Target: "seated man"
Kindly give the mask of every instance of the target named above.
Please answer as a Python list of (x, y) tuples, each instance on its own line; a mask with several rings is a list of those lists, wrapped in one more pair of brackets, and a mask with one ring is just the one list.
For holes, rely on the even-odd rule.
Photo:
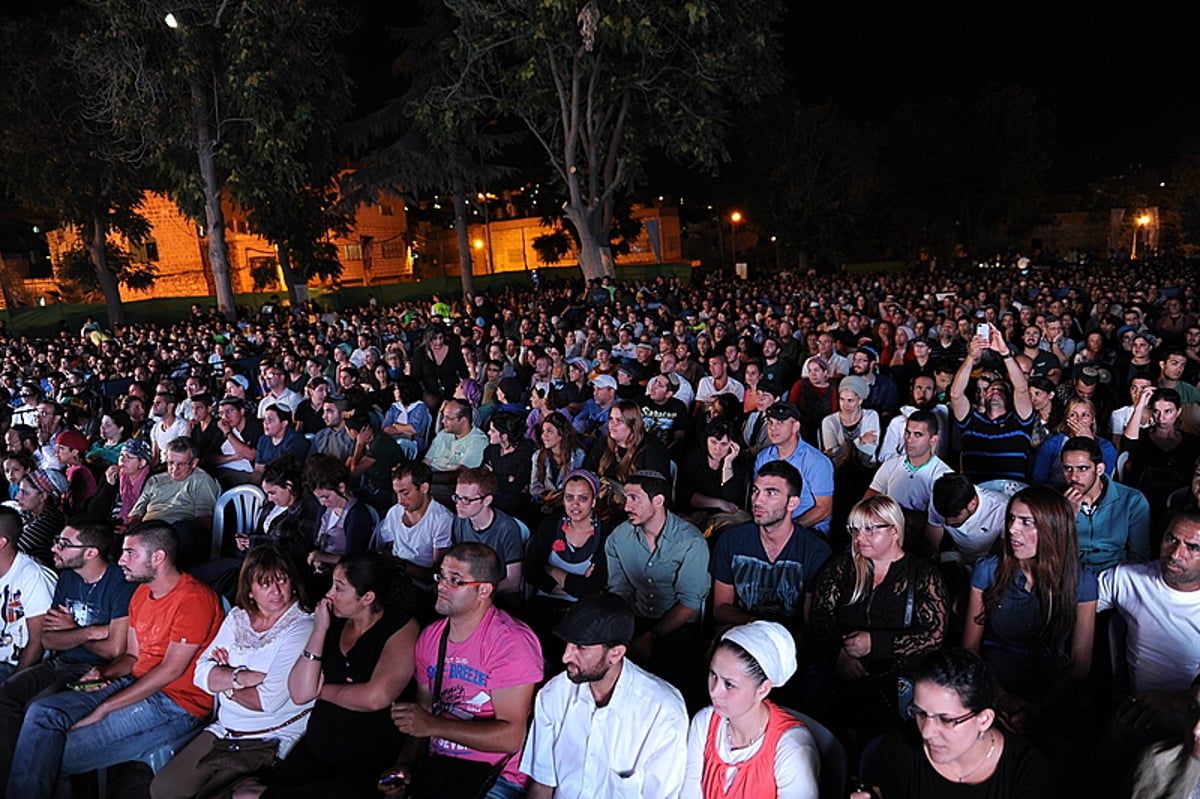
[(595, 799), (599, 797), (624, 796), (652, 799), (677, 796), (682, 786), (686, 761), (687, 710), (678, 689), (638, 667), (624, 656), (636, 628), (632, 610), (621, 598), (603, 591), (578, 601), (553, 630), (567, 645), (562, 659), (567, 669), (550, 680), (536, 695), (533, 721), (526, 742), (520, 767), (531, 779), (527, 793), (528, 799)]
[(906, 533), (916, 540), (926, 531), (934, 483), (944, 474), (952, 472), (951, 467), (935, 454), (940, 442), (938, 417), (930, 410), (914, 410), (904, 424), (904, 439), (905, 457), (892, 458), (884, 462), (877, 471), (863, 499), (883, 493), (896, 500), (904, 510), (906, 519)]
[(359, 482), (354, 494), (380, 512), (385, 512), (392, 506), (391, 477), (392, 469), (406, 459), (398, 443), (390, 437), (379, 432), (367, 413), (359, 412), (345, 420), (347, 432), (354, 442), (354, 449), (346, 460), (346, 467)]
[(17, 549), (22, 530), (20, 517), (14, 509), (0, 506), (0, 683), (37, 665), (43, 655), (42, 631), (46, 613), (50, 610), (56, 581), (54, 573), (29, 555)]
[(149, 476), (136, 503), (129, 513), (129, 528), (145, 521), (163, 521), (173, 526), (180, 535), (179, 557), (184, 564), (202, 562), (208, 557), (214, 510), (220, 487), (214, 478), (198, 468), (198, 458), (195, 445), (188, 437), (180, 437), (167, 444), (167, 473)]
[(1126, 657), (1131, 690), (1135, 693), (1147, 691), (1186, 691), (1200, 668), (1200, 510), (1187, 510), (1172, 519), (1164, 536), (1159, 560), (1140, 563), (1122, 563), (1099, 574), (1098, 613), (1113, 607), (1121, 616), (1127, 625)]
[(830, 547), (819, 534), (796, 523), (791, 513), (800, 501), (802, 479), (797, 469), (785, 461), (773, 461), (764, 465), (754, 482), (751, 498), (754, 521), (729, 529), (718, 538), (712, 560), (714, 619), (718, 625), (737, 625), (760, 619), (779, 622), (790, 629), (797, 638), (806, 625), (817, 573), (831, 554)]
[(244, 399), (236, 396), (225, 396), (218, 404), (219, 418), (217, 424), (224, 439), (220, 447), (209, 455), (209, 461), (206, 466), (225, 488), (252, 482), (254, 477), (254, 463), (257, 453), (256, 447), (259, 438), (263, 433), (261, 423), (247, 412)]
[(989, 553), (997, 539), (1005, 530), (1008, 496), (1000, 491), (977, 487), (964, 475), (956, 473), (942, 475), (934, 484), (926, 536), (931, 552), (935, 553), (942, 549), (943, 536), (949, 534), (953, 548), (943, 554), (943, 560), (951, 560), (970, 567), (980, 557)]
[(1112, 481), (1106, 474), (1101, 449), (1095, 440), (1087, 437), (1072, 437), (1065, 442), (1061, 454), (1063, 475), (1068, 487), (1064, 494), (1076, 514), (1080, 563), (1099, 573), (1122, 562), (1141, 562), (1151, 559), (1149, 534), (1150, 508), (1146, 497), (1138, 490)]
[(81, 675), (79, 681), (100, 683), (96, 690), (62, 692), (36, 701), (28, 708), (15, 751), (7, 796), (34, 799), (52, 799), (60, 775), (74, 775), (131, 760), (199, 729), (212, 711), (212, 697), (192, 683), (196, 656), (214, 637), (223, 617), (218, 595), (194, 578), (180, 572), (176, 564), (180, 539), (173, 528), (164, 522), (149, 522), (130, 530), (125, 539), (120, 564), (128, 581), (139, 583), (130, 602), (126, 653)]
[(459, 475), (453, 499), (457, 516), (452, 524), (452, 540), (454, 544), (473, 542), (486, 544), (498, 554), (505, 566), (505, 575), (496, 588), (497, 595), (514, 594), (521, 590), (524, 555), (524, 542), (520, 528), (512, 516), (492, 507), (497, 485), (493, 472), (482, 467), (464, 469)]
[[(471, 764), (503, 764), (499, 778), (485, 799), (508, 799), (521, 795), (528, 780), (518, 768), (536, 686), (543, 678), (542, 652), (536, 636), (527, 626), (493, 605), (497, 587), (506, 574), (501, 560), (491, 548), (478, 542), (454, 545), (444, 557), (437, 575), (437, 612), (446, 618), (427, 627), (418, 640), (415, 652), (416, 702), (394, 702), (391, 717), (399, 730), (409, 736), (392, 774), (397, 783), (380, 787), (387, 796), (401, 796), (413, 778), (426, 785), (427, 795), (448, 784), (478, 774)], [(420, 763), (423, 752), (440, 757), (437, 761)]]
[(832, 462), (819, 450), (801, 439), (801, 413), (793, 403), (776, 403), (767, 408), (767, 436), (770, 444), (759, 452), (755, 460), (755, 474), (769, 461), (783, 460), (793, 465), (801, 474), (803, 485), (800, 502), (792, 512), (799, 524), (828, 535), (832, 516), (834, 485), (834, 468)]
[(609, 590), (630, 602), (637, 618), (638, 634), (630, 646), (630, 653), (661, 676), (686, 670), (683, 655), (694, 642), (699, 612), (709, 591), (708, 567), (709, 553), (707, 542), (695, 527), (667, 510), (668, 480), (657, 471), (637, 471), (624, 484), (625, 509), (629, 518), (617, 527), (605, 542)]
[(311, 451), (314, 453), (330, 455), (344, 461), (349, 458), (354, 449), (355, 442), (347, 432), (344, 413), (348, 409), (345, 399), (327, 399), (322, 404), (321, 414), (325, 427), (313, 436)]
[(447, 503), (460, 470), (479, 467), (482, 463), (484, 450), (488, 443), (488, 436), (473, 425), (471, 406), (465, 402), (451, 398), (444, 402), (441, 409), (442, 429), (435, 437), (426, 454), (424, 461), (434, 471), (434, 498)]
[[(1032, 439), (1035, 418), (1027, 380), (1000, 333), (995, 327), (989, 326), (989, 339), (978, 336), (971, 339), (967, 358), (956, 372), (950, 391), (950, 407), (960, 433), (962, 471), (977, 485), (997, 487), (1001, 484), (1026, 483), (1031, 464)], [(985, 348), (991, 349), (1002, 357), (1008, 376), (1007, 382), (996, 375), (982, 386), (978, 404), (973, 406), (967, 392), (973, 368), (979, 364)]]
[[(61, 691), (86, 671), (123, 655), (127, 643), (128, 605), (136, 584), (126, 582), (120, 568), (108, 562), (114, 539), (109, 525), (72, 518), (54, 543), (55, 565), (61, 572), (50, 607), (42, 618), (42, 647), (54, 655), (11, 677), (0, 688), (0, 774), (10, 773), (12, 755), (27, 705), (45, 691)], [(25, 593), (23, 599), (27, 606), (33, 594)]]
[(407, 573), (421, 583), (432, 586), (433, 570), (452, 542), (452, 528), (455, 518), (442, 504), (433, 501), (430, 492), (432, 474), (428, 466), (420, 462), (406, 462), (392, 469), (392, 486), (398, 503), (389, 510), (378, 528), (379, 545), (406, 564)]

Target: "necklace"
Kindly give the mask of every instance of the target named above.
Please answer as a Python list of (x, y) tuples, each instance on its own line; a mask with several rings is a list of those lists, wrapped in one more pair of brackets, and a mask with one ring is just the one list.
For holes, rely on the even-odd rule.
[(961, 783), (965, 782), (967, 778), (971, 776), (981, 769), (985, 763), (989, 761), (995, 751), (996, 743), (996, 737), (993, 732), (990, 736), (991, 743), (985, 756), (974, 768), (958, 777), (957, 781)]
[(726, 719), (726, 734), (727, 742), (731, 750), (737, 750), (744, 749), (751, 746), (764, 737), (769, 723), (769, 712), (768, 718), (762, 725), (758, 733), (748, 740), (743, 745), (739, 746), (735, 743), (734, 736), (734, 728), (732, 722)]

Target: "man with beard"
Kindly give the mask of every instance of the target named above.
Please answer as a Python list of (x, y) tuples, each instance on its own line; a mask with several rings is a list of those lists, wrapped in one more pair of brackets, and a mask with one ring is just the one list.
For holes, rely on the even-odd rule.
[(562, 660), (567, 669), (549, 681), (536, 697), (533, 722), (525, 744), (520, 770), (531, 777), (527, 795), (531, 799), (591, 799), (604, 796), (677, 797), (682, 786), (686, 761), (687, 710), (679, 690), (625, 658), (626, 650), (633, 637), (635, 623), (632, 610), (620, 597), (603, 591), (575, 603), (553, 632), (567, 643)]
[[(1032, 445), (1031, 436), (1035, 419), (1027, 379), (997, 328), (989, 326), (989, 337), (975, 336), (971, 341), (967, 357), (954, 376), (950, 392), (950, 407), (960, 432), (962, 471), (974, 484), (998, 488), (987, 483), (1025, 482), (1031, 461)], [(1009, 381), (994, 379), (981, 386), (981, 401), (978, 407), (973, 407), (966, 393), (972, 370), (979, 362), (986, 347), (1002, 355)]]
[(646, 432), (654, 435), (664, 444), (674, 459), (678, 460), (682, 454), (682, 448), (690, 432), (690, 418), (688, 406), (674, 396), (680, 379), (673, 373), (654, 375), (649, 381), (645, 396), (640, 404)]
[(943, 433), (939, 436), (935, 453), (941, 460), (949, 460), (949, 429), (948, 408), (936, 402), (936, 384), (932, 376), (919, 375), (912, 380), (910, 397), (911, 403), (900, 408), (900, 413), (888, 425), (879, 454), (880, 462), (905, 455), (904, 431), (907, 418), (917, 410), (931, 411), (937, 418), (939, 430)]
[(1122, 562), (1139, 562), (1149, 560), (1151, 556), (1149, 535), (1150, 509), (1148, 500), (1139, 490), (1112, 481), (1106, 474), (1101, 450), (1094, 439), (1074, 436), (1066, 441), (1061, 451), (1062, 469), (1067, 488), (1064, 494), (1076, 514), (1080, 563), (1099, 573)]
[(46, 799), (53, 796), (60, 775), (74, 775), (132, 760), (199, 729), (213, 710), (213, 696), (194, 685), (195, 656), (214, 638), (223, 616), (218, 595), (193, 577), (180, 572), (176, 564), (180, 541), (174, 529), (164, 522), (148, 522), (128, 531), (119, 563), (128, 582), (139, 583), (130, 601), (126, 653), (80, 675), (79, 682), (89, 683), (89, 690), (67, 691), (38, 700), (29, 706), (16, 748), (7, 796)]
[(895, 382), (888, 376), (879, 372), (877, 368), (878, 356), (875, 350), (868, 346), (861, 346), (853, 354), (851, 360), (851, 374), (862, 378), (869, 385), (869, 394), (863, 402), (864, 408), (876, 411), (885, 423), (896, 413), (900, 405), (899, 391)]
[(41, 644), (56, 654), (13, 676), (0, 686), (0, 773), (8, 774), (11, 769), (11, 759), (26, 707), (35, 698), (49, 688), (59, 692), (93, 666), (101, 665), (124, 654), (127, 642), (129, 600), (137, 584), (125, 581), (120, 568), (107, 562), (113, 543), (112, 529), (103, 523), (72, 519), (53, 544), (54, 565), (60, 574), (50, 607), (41, 619)]
[(506, 573), (498, 554), (486, 544), (470, 542), (454, 545), (445, 555), (435, 575), (437, 586), (435, 609), (444, 618), (424, 629), (415, 648), (416, 702), (394, 702), (390, 715), (399, 730), (409, 736), (395, 767), (380, 786), (386, 796), (400, 796), (411, 781), (423, 747), (432, 755), (463, 763), (461, 773), (440, 775), (443, 780), (470, 778), (468, 763), (502, 764), (499, 779), (486, 797), (493, 799), (523, 794), (528, 779), (518, 769), (526, 728), (532, 708), (535, 687), (543, 678), (542, 652), (535, 634), (524, 624), (493, 605), (496, 589)]

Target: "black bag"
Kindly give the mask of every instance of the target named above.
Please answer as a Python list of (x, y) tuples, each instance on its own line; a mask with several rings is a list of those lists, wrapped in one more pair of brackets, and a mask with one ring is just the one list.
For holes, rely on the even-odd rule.
[(198, 765), (221, 771), (240, 771), (244, 773), (253, 773), (262, 768), (273, 765), (277, 757), (279, 741), (275, 739), (249, 738), (245, 739), (227, 738), (218, 738), (213, 743), (212, 749), (200, 759)]

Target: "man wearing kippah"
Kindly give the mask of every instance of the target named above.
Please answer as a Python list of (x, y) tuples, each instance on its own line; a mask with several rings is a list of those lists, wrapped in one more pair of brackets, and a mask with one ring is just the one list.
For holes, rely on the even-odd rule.
[(531, 778), (526, 795), (531, 799), (589, 799), (619, 795), (667, 799), (678, 796), (684, 778), (688, 716), (682, 696), (674, 687), (625, 658), (635, 627), (633, 611), (619, 596), (602, 591), (579, 601), (553, 630), (567, 645), (562, 659), (567, 670), (550, 680), (536, 696), (533, 722), (527, 737), (520, 769)]

